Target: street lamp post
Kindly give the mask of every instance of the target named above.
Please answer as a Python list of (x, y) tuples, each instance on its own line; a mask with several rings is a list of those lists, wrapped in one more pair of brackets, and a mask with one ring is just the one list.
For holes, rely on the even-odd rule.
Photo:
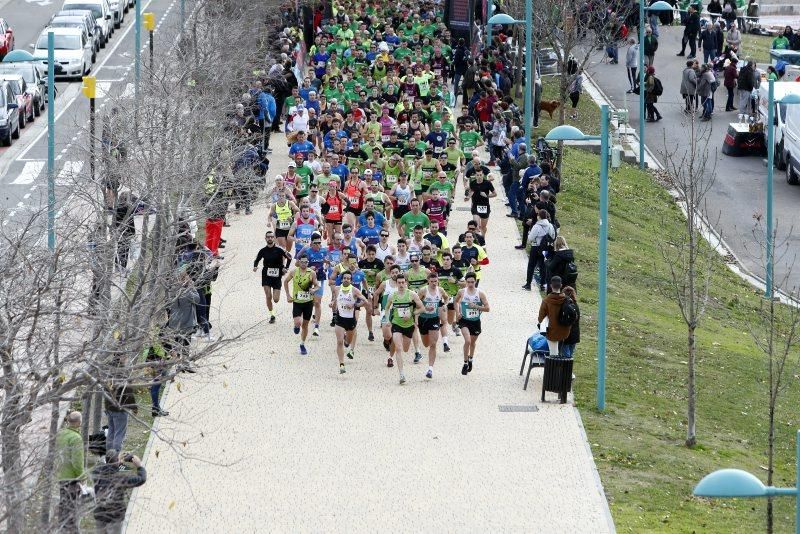
[[(642, 170), (644, 166), (645, 136), (645, 115), (644, 66), (644, 48), (645, 0), (639, 0), (639, 51), (638, 58), (639, 80), (639, 166)], [(647, 8), (648, 11), (673, 11), (673, 7), (668, 3), (662, 0), (658, 0)]]
[(601, 146), (600, 177), (600, 204), (599, 237), (598, 290), (598, 339), (597, 348), (598, 370), (597, 395), (597, 407), (601, 412), (605, 407), (606, 344), (607, 286), (608, 229), (608, 174), (610, 145), (609, 132), (609, 105), (601, 105), (601, 136), (594, 136), (586, 135), (578, 129), (569, 125), (562, 125), (554, 128), (544, 137), (548, 141), (595, 141), (600, 140)]
[(94, 182), (95, 178), (96, 161), (95, 152), (95, 120), (96, 76), (83, 76), (83, 82), (82, 91), (89, 101), (90, 111), (89, 122), (90, 126), (89, 139), (90, 171), (91, 181)]
[(151, 12), (147, 12), (143, 14), (143, 24), (149, 35), (148, 36), (149, 55), (150, 81), (152, 82), (154, 75), (154, 41), (155, 19), (155, 15)]
[(55, 98), (54, 77), (55, 73), (54, 42), (54, 31), (48, 31), (48, 76), (47, 80), (48, 100), (47, 113), (48, 111), (48, 131), (47, 164), (48, 201), (47, 220), (48, 245), (49, 251), (54, 252), (56, 240), (55, 233), (55, 112)]
[(772, 486), (766, 486), (755, 476), (745, 471), (737, 469), (724, 469), (713, 472), (703, 478), (693, 490), (693, 495), (702, 497), (719, 498), (753, 498), (779, 496), (794, 496), (796, 501), (795, 506), (795, 534), (800, 534), (800, 430), (796, 435), (796, 483), (794, 488), (780, 488)]
[(777, 101), (774, 96), (774, 80), (770, 80), (768, 92), (767, 133), (767, 177), (766, 222), (766, 249), (767, 263), (765, 277), (765, 298), (771, 299), (774, 295), (774, 254), (773, 249), (774, 245), (773, 224), (773, 187), (774, 153), (775, 104), (800, 104), (800, 95), (794, 94), (788, 94)]
[[(506, 14), (498, 14), (491, 17), (487, 22), (487, 36), (490, 37), (492, 25), (525, 25), (525, 43), (526, 41), (525, 63), (526, 73), (524, 105), (524, 128), (526, 136), (530, 139), (532, 138), (532, 100), (533, 80), (535, 69), (532, 58), (532, 4), (533, 0), (526, 0), (526, 20), (517, 20)], [(529, 141), (526, 145), (531, 146)]]

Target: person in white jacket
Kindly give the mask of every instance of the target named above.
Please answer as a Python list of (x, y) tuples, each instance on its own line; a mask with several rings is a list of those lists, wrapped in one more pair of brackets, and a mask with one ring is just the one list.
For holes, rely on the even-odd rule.
[(639, 81), (637, 76), (639, 60), (639, 50), (640, 48), (633, 37), (628, 39), (629, 47), (626, 54), (626, 70), (630, 87), (626, 92), (630, 94), (635, 92)]
[(547, 283), (546, 272), (546, 262), (547, 254), (552, 253), (552, 245), (556, 236), (556, 231), (549, 219), (550, 215), (546, 210), (542, 209), (537, 213), (537, 221), (530, 230), (528, 240), (531, 245), (526, 277), (526, 282), (522, 289), (530, 290), (535, 271), (538, 265), (539, 273), (537, 283), (543, 291)]

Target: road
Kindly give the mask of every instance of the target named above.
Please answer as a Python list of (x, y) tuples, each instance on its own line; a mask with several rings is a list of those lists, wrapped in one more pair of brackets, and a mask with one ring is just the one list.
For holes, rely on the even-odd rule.
[[(733, 157), (722, 155), (721, 150), (728, 123), (734, 120), (737, 112), (724, 112), (726, 93), (724, 87), (717, 90), (713, 120), (707, 123), (700, 123), (700, 131), (709, 134), (709, 168), (714, 170), (715, 181), (707, 197), (709, 219), (735, 254), (748, 270), (762, 278), (764, 274), (763, 262), (759, 258), (759, 246), (754, 235), (755, 218), (766, 212), (766, 173), (765, 157)], [(657, 123), (647, 123), (645, 133), (647, 146), (663, 164), (665, 149), (682, 151), (687, 145), (687, 118), (682, 112), (683, 101), (679, 93), (681, 74), (687, 58), (674, 55), (679, 51), (682, 27), (660, 27), (660, 44), (655, 60), (656, 73), (664, 85), (664, 94), (657, 105), (665, 119)], [(787, 184), (784, 171), (774, 170), (774, 211), (778, 236), (776, 240), (775, 281), (785, 290), (800, 286), (800, 269), (791, 269), (800, 246), (800, 233), (791, 231), (800, 201), (800, 187)], [(624, 63), (627, 46), (620, 49), (620, 63), (616, 65), (600, 63), (602, 56), (594, 57), (587, 70), (615, 107), (630, 109), (630, 124), (638, 130), (638, 96), (624, 94), (628, 87)]]
[[(21, 132), (21, 138), (10, 147), (0, 149), (0, 211), (4, 225), (21, 220), (29, 210), (38, 210), (46, 204), (47, 119), (45, 113)], [(57, 82), (58, 96), (55, 101), (56, 196), (60, 206), (67, 199), (73, 186), (83, 186), (90, 181), (87, 138), (89, 119), (89, 102), (80, 92), (81, 83), (77, 81)], [(133, 7), (126, 16), (122, 27), (116, 30), (106, 47), (100, 51), (91, 72), (97, 79), (97, 114), (102, 115), (113, 102), (132, 98), (134, 94), (133, 66), (134, 60), (134, 12)], [(0, 9), (0, 15), (8, 19), (16, 34), (16, 48), (28, 49), (54, 13), (60, 10), (61, 2), (12, 0)], [(142, 12), (149, 11), (155, 14), (157, 25), (155, 34), (156, 58), (160, 47), (172, 46), (179, 23), (179, 0), (142, 0)], [(146, 32), (142, 32), (142, 74), (148, 61)], [(98, 132), (101, 124), (98, 116), (97, 126)]]

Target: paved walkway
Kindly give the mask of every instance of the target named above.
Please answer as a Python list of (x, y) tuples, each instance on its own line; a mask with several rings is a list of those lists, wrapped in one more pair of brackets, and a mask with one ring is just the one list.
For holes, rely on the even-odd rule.
[[(427, 365), (407, 363), (408, 384), (399, 387), (397, 368), (385, 368), (386, 353), (379, 340), (368, 343), (361, 323), (356, 357), (339, 376), (332, 329), (323, 326), (321, 338), (311, 338), (308, 357), (300, 357), (291, 327), (290, 306), (280, 303), (277, 324), (268, 325), (259, 273), (252, 273), (252, 261), (262, 242), (266, 208), (255, 209), (253, 215), (236, 219), (227, 231), (226, 269), (215, 287), (214, 331), (229, 336), (246, 332), (246, 341), (229, 349), (216, 365), (191, 376), (180, 376), (180, 388), (170, 387), (165, 406), (175, 417), (160, 421), (159, 435), (172, 442), (152, 441), (145, 459), (149, 475), (147, 484), (134, 493), (127, 533), (176, 532), (350, 531), (450, 531), (613, 532), (613, 526), (577, 412), (571, 405), (540, 404), (541, 371), (535, 372), (526, 392), (518, 373), (525, 339), (534, 330), (539, 296), (522, 291), (524, 260), (522, 252), (513, 249), (518, 231), (497, 197), (489, 229), (489, 263), (481, 286), (487, 293), (493, 311), (485, 315), (473, 373), (460, 375), (462, 338), (450, 337), (453, 352), (438, 355), (433, 381), (423, 378)], [(287, 160), (275, 135), (271, 175), (283, 170)], [(459, 199), (451, 228), (465, 228), (469, 214)], [(537, 406), (537, 412), (499, 412), (499, 405)], [(593, 360), (579, 352), (578, 359)]]

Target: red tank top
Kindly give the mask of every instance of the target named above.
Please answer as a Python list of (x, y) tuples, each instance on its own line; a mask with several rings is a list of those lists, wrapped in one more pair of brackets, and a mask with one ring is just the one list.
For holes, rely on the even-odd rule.
[(361, 209), (362, 197), (362, 192), (360, 188), (360, 181), (354, 184), (350, 181), (348, 181), (345, 190), (345, 194), (349, 202), (351, 208), (356, 209), (356, 210)]
[(336, 195), (332, 196), (328, 195), (325, 199), (325, 202), (329, 207), (328, 213), (325, 215), (325, 219), (329, 221), (342, 221), (342, 202), (340, 198)]

